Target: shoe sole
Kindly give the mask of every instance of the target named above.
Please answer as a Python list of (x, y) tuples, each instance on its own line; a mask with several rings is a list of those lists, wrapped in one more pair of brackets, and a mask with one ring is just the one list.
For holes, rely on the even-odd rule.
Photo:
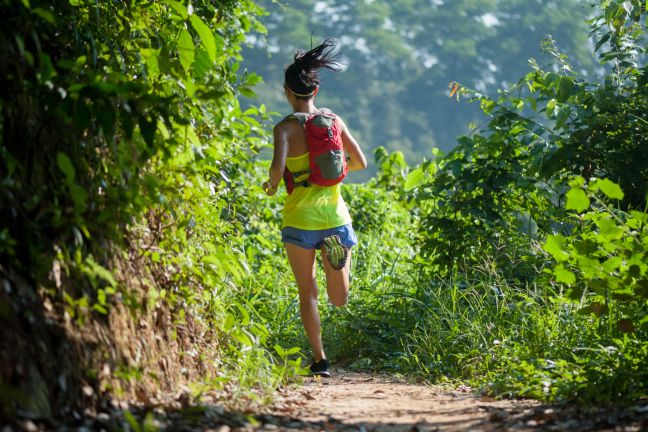
[(340, 270), (345, 267), (348, 257), (348, 249), (342, 245), (340, 240), (338, 236), (334, 235), (327, 237), (324, 241), (325, 245), (327, 249), (327, 256), (328, 260), (332, 267), (336, 270)]

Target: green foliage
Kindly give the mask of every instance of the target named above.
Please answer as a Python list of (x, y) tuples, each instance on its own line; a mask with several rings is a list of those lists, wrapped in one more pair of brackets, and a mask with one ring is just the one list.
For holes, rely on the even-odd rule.
[(156, 432), (161, 429), (156, 425), (153, 413), (148, 411), (140, 424), (134, 414), (127, 410), (123, 411), (124, 418), (129, 428), (135, 432)]
[[(250, 3), (240, 9), (214, 11), (201, 4), (190, 6), (191, 15), (175, 2), (169, 7), (162, 3), (122, 6), (80, 1), (47, 6), (32, 2), (29, 8), (21, 5), (6, 12), (13, 25), (3, 35), (3, 56), (15, 58), (16, 62), (5, 63), (3, 74), (8, 94), (13, 94), (12, 105), (3, 103), (3, 217), (14, 236), (23, 230), (38, 233), (30, 224), (49, 227), (48, 236), (65, 243), (78, 230), (82, 235), (76, 237), (77, 247), (85, 241), (121, 237), (122, 227), (154, 206), (165, 208), (166, 192), (184, 177), (187, 181), (213, 170), (224, 154), (243, 150), (238, 146), (226, 146), (228, 142), (235, 143), (240, 133), (250, 133), (248, 116), (231, 109), (238, 86), (235, 61), (244, 32), (250, 29), (249, 14), (259, 10)], [(13, 264), (32, 270), (45, 239), (33, 238), (30, 242), (20, 243)], [(202, 43), (196, 44), (196, 37), (185, 28), (187, 14)], [(21, 116), (30, 114), (32, 127), (24, 129)], [(25, 219), (18, 214), (38, 214), (38, 220)], [(55, 156), (58, 168), (49, 163), (48, 154)], [(71, 31), (58, 32), (60, 26), (69, 26)], [(233, 123), (240, 124), (224, 132)], [(209, 185), (202, 179), (202, 189)]]
[[(7, 24), (0, 33), (0, 81), (4, 89), (0, 104), (0, 266), (29, 278), (35, 286), (43, 286), (54, 304), (60, 304), (79, 327), (110, 313), (113, 302), (123, 302), (135, 318), (162, 305), (172, 311), (170, 327), (196, 320), (215, 334), (222, 358), (206, 359), (220, 375), (246, 393), (260, 383), (272, 388), (297, 373), (296, 367), (284, 359), (275, 360), (267, 346), (269, 333), (266, 319), (254, 313), (255, 305), (240, 294), (251, 281), (247, 250), (263, 247), (263, 240), (249, 242), (243, 235), (262, 215), (255, 214), (261, 173), (254, 156), (268, 142), (265, 106), (241, 109), (237, 97), (253, 95), (252, 87), (261, 81), (258, 75), (239, 70), (241, 44), (249, 31), (264, 32), (256, 17), (263, 11), (251, 1), (223, 2), (217, 9), (209, 2), (96, 2), (87, 0), (17, 3), (6, 0), (0, 2), (0, 10)], [(152, 280), (137, 281), (133, 269), (149, 269)], [(145, 293), (135, 287), (147, 286)]]
[(569, 288), (568, 297), (577, 300), (586, 299), (586, 305), (579, 313), (592, 313), (606, 321), (602, 328), (607, 329), (610, 336), (619, 337), (619, 332), (632, 333), (641, 325), (640, 337), (645, 338), (644, 334), (648, 327), (648, 243), (646, 239), (648, 232), (648, 213), (636, 211), (623, 212), (607, 204), (606, 200), (622, 200), (624, 195), (618, 185), (606, 179), (592, 181), (585, 187), (583, 178), (577, 178), (572, 183), (571, 192), (580, 192), (584, 200), (583, 205), (573, 209), (581, 214), (577, 216), (577, 229), (572, 235), (565, 237), (559, 234), (548, 236), (545, 248), (557, 263), (552, 272), (557, 282), (566, 284)]
[[(529, 265), (537, 265), (527, 244), (536, 238), (539, 232), (564, 231), (568, 229), (562, 204), (566, 200), (568, 209), (584, 209), (589, 203), (581, 190), (566, 191), (565, 180), (571, 174), (580, 174), (587, 178), (594, 176), (615, 179), (627, 192), (622, 202), (624, 207), (643, 208), (648, 180), (648, 160), (643, 151), (647, 134), (644, 106), (646, 87), (641, 78), (647, 72), (627, 59), (644, 49), (637, 45), (643, 34), (634, 23), (633, 44), (618, 49), (616, 61), (623, 69), (615, 68), (604, 84), (588, 83), (576, 77), (565, 56), (558, 51), (552, 39), (545, 39), (544, 50), (555, 59), (553, 65), (544, 69), (531, 60), (532, 70), (521, 80), (502, 91), (496, 99), (462, 87), (457, 93), (480, 103), (482, 109), (490, 118), (478, 134), (460, 138), (458, 147), (438, 162), (438, 173), (414, 191), (414, 200), (426, 202), (422, 234), (424, 255), (443, 268), (451, 269), (458, 261), (471, 265), (484, 253), (503, 255), (502, 260), (522, 261), (521, 275), (526, 274)], [(600, 19), (593, 19), (594, 32), (602, 32)], [(601, 52), (602, 61), (613, 61), (607, 52)], [(506, 254), (495, 252), (505, 248)]]

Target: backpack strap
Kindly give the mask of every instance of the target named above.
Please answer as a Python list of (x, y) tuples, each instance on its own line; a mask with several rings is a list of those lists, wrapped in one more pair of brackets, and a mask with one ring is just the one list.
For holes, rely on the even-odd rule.
[(310, 185), (308, 181), (308, 176), (300, 181), (298, 181), (299, 178), (310, 173), (310, 171), (308, 170), (292, 173), (286, 166), (283, 177), (287, 192), (290, 194), (293, 192), (294, 188), (300, 186), (307, 187)]
[(318, 114), (331, 115), (336, 115), (330, 109), (326, 108), (322, 108), (316, 113), (294, 112), (286, 116), (282, 121), (287, 120), (295, 119), (299, 121), (300, 125), (304, 126), (307, 121), (312, 117)]
[(304, 126), (307, 120), (314, 114), (311, 113), (295, 112), (290, 114), (282, 119), (282, 121), (287, 120), (295, 119), (298, 120), (301, 126)]

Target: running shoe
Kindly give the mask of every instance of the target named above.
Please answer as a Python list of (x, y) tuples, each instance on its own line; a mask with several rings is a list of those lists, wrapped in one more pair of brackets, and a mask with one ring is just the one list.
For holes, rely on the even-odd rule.
[(330, 377), (329, 367), (329, 363), (327, 359), (322, 359), (317, 362), (313, 361), (309, 368), (311, 376), (315, 376)]
[(334, 269), (339, 270), (345, 267), (347, 259), (349, 254), (349, 250), (346, 246), (342, 245), (341, 241), (338, 235), (332, 235), (324, 238), (324, 243), (326, 247), (326, 252), (328, 260)]

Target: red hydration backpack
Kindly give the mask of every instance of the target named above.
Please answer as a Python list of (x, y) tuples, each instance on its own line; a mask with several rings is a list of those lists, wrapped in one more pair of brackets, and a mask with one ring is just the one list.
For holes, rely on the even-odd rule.
[[(292, 193), (295, 186), (307, 186), (311, 184), (322, 186), (332, 186), (340, 182), (346, 177), (348, 170), (341, 135), (341, 127), (339, 118), (329, 110), (323, 109), (316, 113), (293, 113), (286, 119), (296, 118), (304, 128), (309, 151), (309, 172), (291, 173), (287, 168), (284, 174), (284, 180), (288, 193)], [(308, 177), (304, 178), (306, 173), (308, 173)]]

